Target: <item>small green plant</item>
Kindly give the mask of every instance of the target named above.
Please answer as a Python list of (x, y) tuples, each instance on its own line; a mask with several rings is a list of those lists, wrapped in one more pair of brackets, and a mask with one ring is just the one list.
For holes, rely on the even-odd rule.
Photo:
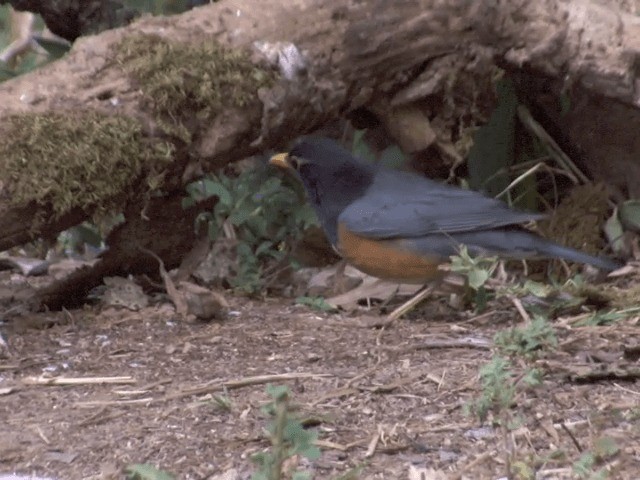
[(625, 317), (624, 313), (614, 310), (610, 310), (608, 311), (597, 311), (587, 318), (581, 321), (576, 323), (576, 326), (601, 326), (610, 325)]
[(488, 293), (485, 287), (486, 283), (490, 279), (498, 264), (497, 258), (491, 257), (481, 257), (483, 256), (472, 257), (464, 245), (459, 248), (458, 255), (451, 256), (451, 271), (463, 275), (466, 279), (466, 284), (473, 296), (473, 300), (478, 311), (483, 311), (489, 299)]
[[(271, 450), (255, 454), (252, 459), (259, 469), (251, 476), (252, 480), (280, 480), (283, 476), (283, 467), (285, 460), (299, 455), (312, 460), (320, 457), (320, 450), (313, 444), (317, 438), (317, 432), (306, 430), (298, 418), (293, 414), (290, 404), (290, 393), (288, 387), (268, 385), (266, 390), (272, 400), (261, 410), (273, 420), (267, 428), (268, 435), (271, 442)], [(307, 472), (297, 471), (292, 473), (291, 480), (310, 480), (311, 474)]]
[(537, 316), (525, 327), (518, 327), (502, 331), (497, 333), (494, 338), (494, 343), (500, 351), (508, 355), (522, 355), (528, 358), (533, 357), (543, 349), (557, 346), (557, 338), (554, 330), (545, 317)]
[(360, 464), (362, 465), (360, 465), (349, 470), (343, 474), (336, 478), (336, 480), (355, 480), (359, 479), (361, 474), (364, 469), (364, 465)]
[(489, 363), (480, 368), (479, 375), (482, 388), (482, 395), (470, 406), (471, 412), (478, 416), (481, 421), (485, 420), (489, 412), (493, 410), (508, 409), (513, 404), (515, 396), (515, 386), (512, 381), (514, 376), (510, 369), (510, 364), (507, 358), (499, 356), (494, 356)]
[(128, 480), (174, 480), (174, 477), (170, 474), (151, 465), (147, 464), (134, 464), (127, 467), (125, 471)]
[(232, 402), (230, 398), (228, 396), (224, 395), (214, 395), (212, 399), (213, 402), (216, 407), (221, 410), (226, 411), (231, 411), (232, 407)]
[(501, 355), (495, 355), (490, 362), (481, 368), (479, 372), (482, 389), (481, 397), (471, 405), (471, 411), (484, 421), (489, 411), (499, 412), (509, 409), (514, 402), (518, 385), (532, 387), (541, 384), (541, 372), (534, 368), (527, 369), (520, 375), (514, 374), (512, 364), (508, 357), (513, 356), (523, 356), (528, 359), (532, 359), (543, 349), (557, 346), (557, 339), (553, 328), (544, 317), (536, 317), (530, 324), (523, 328), (513, 328), (497, 333), (494, 338), (494, 343)]
[(261, 290), (266, 280), (265, 275), (268, 266), (273, 266), (284, 260), (291, 247), (300, 237), (304, 229), (316, 222), (314, 213), (302, 198), (301, 193), (264, 167), (243, 170), (236, 176), (222, 174), (209, 176), (187, 186), (188, 197), (182, 202), (185, 208), (210, 197), (217, 197), (217, 202), (211, 211), (201, 213), (197, 221), (208, 226), (209, 237), (214, 241), (222, 235), (233, 235), (238, 241), (236, 249), (238, 260), (237, 270), (229, 282), (231, 286), (250, 294)]
[(616, 455), (620, 449), (614, 440), (608, 437), (597, 438), (594, 442), (593, 449), (582, 454), (580, 458), (573, 464), (573, 472), (579, 479), (600, 480), (604, 480), (609, 477), (605, 468), (594, 471), (601, 464)]
[(322, 297), (316, 297), (303, 296), (295, 298), (295, 303), (299, 305), (303, 305), (318, 311), (327, 312), (336, 311), (335, 307), (326, 302), (326, 300)]

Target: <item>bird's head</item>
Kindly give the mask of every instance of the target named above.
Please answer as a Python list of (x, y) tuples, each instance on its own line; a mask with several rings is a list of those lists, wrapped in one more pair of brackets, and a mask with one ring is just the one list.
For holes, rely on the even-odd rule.
[(338, 216), (346, 207), (363, 195), (372, 183), (375, 172), (374, 167), (359, 160), (336, 142), (330, 139), (322, 137), (303, 137), (297, 141), (289, 152), (275, 155), (270, 159), (270, 164), (295, 171), (303, 184), (310, 202), (328, 233), (330, 240), (334, 240)]
[(309, 192), (320, 185), (323, 190), (331, 194), (339, 189), (354, 189), (360, 191), (362, 185), (368, 185), (375, 172), (373, 166), (367, 164), (352, 156), (350, 152), (331, 139), (320, 137), (303, 137), (297, 141), (289, 152), (275, 155), (270, 159), (270, 164), (295, 171)]

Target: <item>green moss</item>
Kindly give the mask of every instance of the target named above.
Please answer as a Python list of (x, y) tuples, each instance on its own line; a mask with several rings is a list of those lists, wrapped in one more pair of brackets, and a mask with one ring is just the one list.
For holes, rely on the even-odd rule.
[(143, 94), (145, 103), (151, 110), (165, 132), (175, 135), (187, 142), (191, 140), (194, 120), (210, 121), (224, 109), (230, 107), (244, 107), (258, 100), (257, 93), (259, 88), (272, 85), (275, 79), (275, 73), (254, 65), (246, 52), (221, 46), (215, 39), (208, 38), (194, 44), (176, 43), (155, 35), (136, 35), (125, 39), (115, 47), (115, 61), (133, 78)]
[(66, 114), (56, 113), (15, 115), (7, 118), (0, 125), (3, 140), (0, 144), (0, 178), (13, 206), (22, 206), (34, 202), (39, 205), (52, 207), (55, 215), (59, 216), (75, 208), (80, 208), (92, 213), (96, 219), (105, 214), (119, 211), (127, 199), (122, 193), (130, 186), (146, 178), (149, 191), (162, 170), (172, 159), (172, 147), (164, 143), (145, 143), (141, 125), (134, 119), (121, 116), (109, 116), (93, 112), (75, 112)]

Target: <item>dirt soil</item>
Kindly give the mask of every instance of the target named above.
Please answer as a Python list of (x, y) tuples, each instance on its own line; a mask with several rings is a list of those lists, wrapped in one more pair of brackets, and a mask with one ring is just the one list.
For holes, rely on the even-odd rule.
[[(315, 479), (333, 479), (361, 465), (360, 479), (410, 479), (585, 478), (603, 468), (611, 479), (640, 479), (640, 393), (638, 317), (599, 327), (577, 327), (573, 318), (555, 320), (559, 344), (534, 363), (546, 373), (541, 387), (519, 389), (513, 406), (482, 423), (465, 408), (482, 394), (477, 372), (495, 353), (488, 347), (495, 331), (524, 322), (510, 302), (483, 315), (455, 312), (441, 300), (432, 301), (416, 314), (381, 328), (378, 313), (362, 311), (355, 315), (319, 313), (286, 300), (253, 301), (231, 297), (231, 314), (222, 322), (189, 324), (176, 321), (173, 307), (164, 302), (137, 312), (93, 307), (75, 311), (43, 314), (5, 325), (1, 331), (7, 345), (0, 347), (0, 474), (39, 475), (57, 479), (120, 479), (127, 464), (149, 463), (166, 470), (181, 479), (249, 479), (255, 468), (249, 456), (270, 447), (263, 428), (269, 423), (260, 409), (269, 399), (264, 390), (267, 383), (288, 385), (303, 417), (315, 419), (323, 455), (317, 461), (300, 460), (299, 467), (312, 472)], [(80, 382), (64, 386), (37, 384), (32, 377), (73, 378), (126, 376), (122, 384)], [(516, 378), (527, 368), (523, 359), (516, 359)], [(587, 463), (585, 475), (578, 478), (571, 470)], [(225, 409), (215, 397), (228, 399), (230, 407)], [(507, 476), (508, 467), (521, 475)], [(46, 329), (35, 325), (52, 322)]]

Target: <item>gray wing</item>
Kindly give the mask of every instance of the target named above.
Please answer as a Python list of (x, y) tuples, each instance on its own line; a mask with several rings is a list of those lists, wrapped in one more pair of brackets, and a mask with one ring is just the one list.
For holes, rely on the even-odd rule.
[(544, 217), (544, 215), (514, 210), (502, 202), (485, 196), (477, 192), (440, 184), (412, 174), (385, 169), (378, 172), (372, 185), (364, 195), (344, 210), (339, 217), (339, 222), (352, 232), (370, 238), (418, 237), (430, 234), (439, 233), (449, 234), (484, 230), (523, 223)]

